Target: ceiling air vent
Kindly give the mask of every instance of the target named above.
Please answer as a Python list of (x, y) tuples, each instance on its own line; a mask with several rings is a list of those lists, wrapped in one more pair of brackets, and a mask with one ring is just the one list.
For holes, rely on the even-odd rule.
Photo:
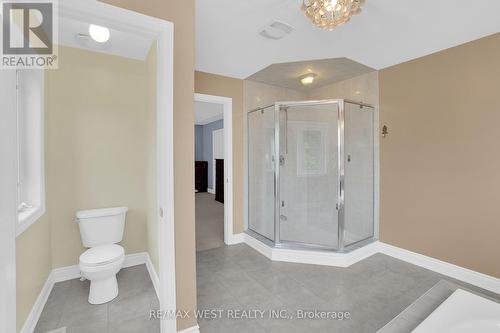
[(277, 40), (281, 39), (292, 32), (294, 29), (292, 26), (286, 23), (279, 21), (274, 21), (268, 25), (259, 32), (259, 35), (269, 39)]

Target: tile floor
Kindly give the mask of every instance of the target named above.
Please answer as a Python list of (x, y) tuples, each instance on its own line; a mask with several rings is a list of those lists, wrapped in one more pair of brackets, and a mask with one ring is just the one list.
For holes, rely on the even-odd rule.
[[(374, 255), (348, 268), (343, 268), (275, 262), (269, 260), (244, 244), (226, 246), (197, 253), (197, 289), (199, 309), (221, 310), (223, 319), (198, 319), (201, 333), (260, 333), (295, 333), (324, 332), (375, 333), (441, 280), (447, 280), (500, 300), (500, 296), (476, 288), (427, 270), (381, 254)], [(76, 279), (55, 284), (35, 330), (36, 333), (45, 333), (65, 326), (67, 332), (101, 333), (108, 332), (137, 332), (146, 333), (159, 332), (159, 321), (149, 319), (149, 310), (158, 308), (158, 301), (145, 264), (120, 270), (118, 277), (120, 294), (114, 301), (103, 305), (92, 305), (87, 302), (89, 282)], [(286, 310), (286, 315), (296, 315), (296, 310), (316, 310), (324, 311), (349, 312), (351, 318), (342, 320), (326, 319), (271, 319), (266, 311), (262, 319), (227, 319), (230, 310)]]
[(215, 195), (208, 193), (195, 193), (196, 213), (196, 250), (201, 251), (224, 246), (224, 204), (215, 201)]
[(66, 327), (66, 333), (91, 333), (122, 332), (147, 333), (160, 332), (159, 320), (149, 320), (149, 310), (158, 308), (158, 300), (147, 270), (144, 264), (120, 270), (118, 274), (119, 294), (117, 298), (107, 304), (99, 305), (92, 305), (88, 303), (89, 280), (82, 282), (77, 279), (56, 283), (50, 295), (35, 329), (35, 333), (44, 333), (59, 328)]
[[(218, 333), (231, 332), (246, 333), (271, 332), (275, 333), (284, 332), (290, 333), (325, 332), (374, 333), (386, 324), (442, 279), (458, 282), (433, 272), (381, 254), (374, 255), (348, 268), (343, 268), (276, 262), (272, 262), (246, 245), (228, 246), (197, 253), (197, 263), (198, 305), (199, 309), (222, 309), (226, 318), (221, 320), (203, 319), (198, 320), (202, 333)], [(297, 310), (350, 311), (351, 319), (341, 321), (337, 320), (306, 320), (292, 319), (236, 320), (227, 318), (228, 311), (234, 309), (287, 309), (289, 314), (295, 314)]]

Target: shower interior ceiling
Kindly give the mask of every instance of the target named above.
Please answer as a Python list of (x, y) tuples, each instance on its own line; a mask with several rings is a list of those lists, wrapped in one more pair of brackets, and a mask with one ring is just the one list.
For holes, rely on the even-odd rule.
[[(307, 91), (362, 75), (376, 70), (372, 68), (347, 58), (333, 58), (331, 59), (325, 59), (273, 64), (248, 77), (246, 80), (254, 81), (290, 89), (302, 91)], [(300, 83), (299, 77), (309, 72), (317, 74), (313, 84), (307, 86)]]

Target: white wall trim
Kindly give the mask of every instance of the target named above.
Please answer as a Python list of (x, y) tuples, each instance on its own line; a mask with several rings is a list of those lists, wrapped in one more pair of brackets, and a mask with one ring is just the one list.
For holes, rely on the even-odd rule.
[(234, 245), (242, 243), (246, 242), (245, 241), (245, 233), (240, 233), (238, 234), (233, 234), (231, 238), (230, 236), (229, 243), (226, 245)]
[(348, 253), (338, 253), (325, 251), (303, 250), (273, 248), (247, 234), (244, 234), (244, 242), (254, 249), (273, 261), (277, 261), (299, 263), (320, 265), (340, 267), (347, 267), (376, 253), (378, 249), (378, 245), (377, 242), (368, 245)]
[(285, 249), (273, 248), (245, 233), (243, 237), (245, 243), (257, 251), (271, 260), (276, 261), (299, 263), (341, 267), (347, 267), (375, 254), (381, 253), (436, 272), (461, 281), (471, 284), (498, 294), (500, 294), (500, 279), (430, 257), (413, 252), (378, 241), (367, 245), (361, 248), (348, 253), (339, 253), (323, 251), (301, 250)]
[(207, 192), (211, 194), (215, 194), (215, 190), (211, 188), (207, 188)]
[(433, 271), (450, 277), (479, 287), (491, 291), (500, 295), (500, 279), (481, 273), (456, 265), (430, 257), (403, 249), (386, 243), (378, 242), (378, 252), (382, 253), (407, 262)]
[(54, 271), (51, 271), (46, 281), (29, 314), (23, 326), (20, 331), (20, 333), (32, 333), (35, 328), (42, 311), (47, 301), (55, 282), (54, 279)]
[(233, 225), (234, 221), (233, 210), (233, 183), (232, 179), (233, 173), (233, 143), (232, 145), (233, 138), (232, 127), (233, 129), (232, 114), (232, 98), (219, 96), (194, 93), (194, 100), (200, 102), (214, 103), (223, 105), (224, 113), (223, 119), (224, 123), (224, 173), (225, 177), (224, 210), (224, 240), (225, 244), (230, 245), (234, 244), (238, 242), (238, 237), (233, 234)]
[[(52, 271), (54, 282), (60, 282), (69, 280), (79, 278), (81, 277), (79, 265), (70, 265), (72, 266), (67, 266), (53, 269)], [(149, 254), (145, 252), (126, 255), (125, 258), (124, 263), (122, 268), (125, 268), (145, 264), (147, 265), (147, 262), (150, 261)], [(151, 274), (150, 268), (148, 268), (149, 273)], [(152, 281), (154, 282), (152, 275)]]
[[(80, 278), (81, 276), (78, 264), (54, 269), (50, 272), (48, 277), (27, 318), (20, 332), (23, 333), (33, 333), (42, 311), (54, 286), (55, 283)], [(130, 267), (145, 264), (158, 298), (159, 296), (159, 279), (150, 258), (149, 254), (144, 252), (126, 255), (125, 260), (122, 268)]]
[(16, 107), (16, 75), (15, 71), (3, 70), (0, 76), (0, 90), (2, 94), (0, 102), (0, 185), (0, 229), (0, 332), (16, 332), (16, 254), (15, 252), (17, 212), (17, 161), (16, 126), (17, 122)]
[(159, 277), (148, 253), (146, 253), (146, 259), (145, 263), (149, 274), (158, 299), (159, 299), (160, 295), (160, 284)]
[[(216, 159), (221, 157), (217, 157), (215, 156), (216, 146), (216, 142), (215, 138), (218, 134), (222, 133), (223, 139), (225, 135), (224, 127), (223, 129), (219, 129), (212, 131), (212, 161), (208, 162), (212, 164), (212, 189), (215, 193), (216, 170)], [(223, 157), (225, 160), (225, 155), (224, 153), (225, 149), (225, 145), (223, 140), (222, 145)]]
[(180, 333), (200, 333), (200, 330), (198, 325), (194, 325), (196, 326), (193, 326), (189, 328), (179, 331), (177, 332)]

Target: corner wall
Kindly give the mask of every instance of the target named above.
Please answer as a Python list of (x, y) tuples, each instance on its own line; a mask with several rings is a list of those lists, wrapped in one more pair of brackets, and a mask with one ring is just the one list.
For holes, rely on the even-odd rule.
[(500, 251), (500, 207), (499, 202), (500, 176), (500, 157), (498, 145), (500, 141), (500, 105), (498, 101), (500, 82), (500, 33), (491, 36), (380, 71), (380, 85), (381, 125), (387, 125), (389, 132), (387, 138), (381, 140), (381, 241), (499, 278), (500, 266), (498, 255)]
[[(194, 25), (195, 13), (194, 0), (150, 0), (146, 1), (128, 0), (103, 0), (103, 2), (169, 21), (174, 23), (174, 135), (175, 221), (176, 275), (177, 309), (191, 310), (196, 309), (196, 282), (194, 196), (194, 58)], [(196, 325), (196, 318), (178, 319), (178, 331), (182, 330)]]

